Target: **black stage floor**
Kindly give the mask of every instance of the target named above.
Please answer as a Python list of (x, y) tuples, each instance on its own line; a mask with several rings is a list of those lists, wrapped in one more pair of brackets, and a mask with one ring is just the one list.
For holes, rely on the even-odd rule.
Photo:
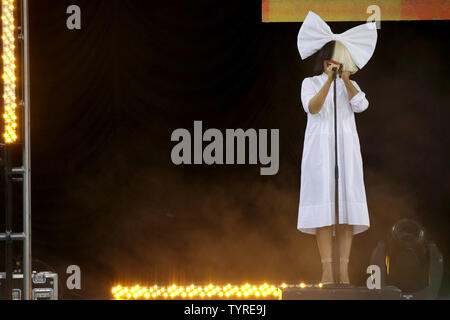
[(282, 290), (282, 295), (281, 300), (402, 300), (402, 293), (400, 289), (392, 286), (388, 286), (381, 289), (369, 289), (365, 287), (341, 288), (319, 288), (315, 287), (307, 288), (286, 288)]

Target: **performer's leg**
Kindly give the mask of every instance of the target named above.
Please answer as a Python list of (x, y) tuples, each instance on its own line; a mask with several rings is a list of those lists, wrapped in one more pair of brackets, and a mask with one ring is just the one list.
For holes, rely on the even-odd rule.
[(333, 228), (332, 226), (325, 226), (327, 227), (316, 228), (316, 238), (322, 263), (322, 278), (321, 283), (330, 283), (334, 282), (333, 275), (332, 260)]
[(339, 251), (341, 259), (340, 264), (340, 277), (341, 277), (340, 281), (344, 283), (349, 283), (348, 267), (349, 258), (351, 249), (353, 232), (353, 225), (341, 224), (340, 223), (338, 232), (339, 232)]

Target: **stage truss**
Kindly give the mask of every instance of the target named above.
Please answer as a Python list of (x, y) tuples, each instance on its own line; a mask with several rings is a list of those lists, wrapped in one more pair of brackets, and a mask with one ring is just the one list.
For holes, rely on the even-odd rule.
[[(21, 269), (23, 276), (23, 297), (27, 300), (31, 299), (31, 275), (31, 217), (30, 194), (30, 81), (29, 46), (28, 0), (1, 0), (2, 8), (2, 63), (3, 119), (2, 164), (4, 176), (5, 202), (5, 232), (0, 234), (0, 240), (5, 242), (5, 265), (6, 283), (5, 290), (7, 298), (12, 299), (13, 263), (13, 243), (20, 240), (23, 245), (23, 259)], [(12, 183), (20, 183), (22, 188), (22, 232), (15, 232), (12, 228), (13, 209), (12, 204)], [(14, 146), (20, 146), (22, 157), (21, 166), (13, 166), (11, 160), (11, 154)], [(17, 68), (16, 60), (20, 62), (19, 68)], [(16, 81), (20, 84), (17, 89)], [(17, 53), (20, 58), (15, 58)], [(16, 20), (20, 21), (16, 25)], [(16, 50), (17, 46), (21, 50)]]

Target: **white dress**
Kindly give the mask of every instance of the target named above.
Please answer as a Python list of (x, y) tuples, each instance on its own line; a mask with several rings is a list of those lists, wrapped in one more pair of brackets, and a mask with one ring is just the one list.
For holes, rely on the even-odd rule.
[[(334, 225), (335, 219), (335, 189), (334, 124), (333, 83), (331, 86), (323, 106), (319, 113), (315, 114), (310, 113), (308, 108), (309, 102), (323, 86), (329, 76), (324, 73), (320, 75), (304, 78), (301, 89), (301, 99), (304, 109), (307, 114), (307, 123), (304, 140), (301, 170), (301, 178), (300, 195), (297, 230), (314, 235), (317, 227)], [(363, 175), (363, 166), (358, 135), (356, 127), (354, 113), (362, 112), (368, 108), (368, 102), (364, 94), (356, 83), (352, 80), (353, 85), (360, 91), (350, 100), (343, 80), (339, 76), (336, 83), (337, 101), (338, 156), (339, 176), (339, 223), (353, 225), (353, 234), (360, 233), (368, 229), (370, 225)]]

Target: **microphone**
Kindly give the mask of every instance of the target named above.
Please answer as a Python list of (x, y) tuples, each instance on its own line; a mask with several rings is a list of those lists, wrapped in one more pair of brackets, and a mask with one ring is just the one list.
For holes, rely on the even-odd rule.
[(337, 75), (337, 67), (333, 67), (332, 69), (333, 73), (333, 79), (336, 79)]

